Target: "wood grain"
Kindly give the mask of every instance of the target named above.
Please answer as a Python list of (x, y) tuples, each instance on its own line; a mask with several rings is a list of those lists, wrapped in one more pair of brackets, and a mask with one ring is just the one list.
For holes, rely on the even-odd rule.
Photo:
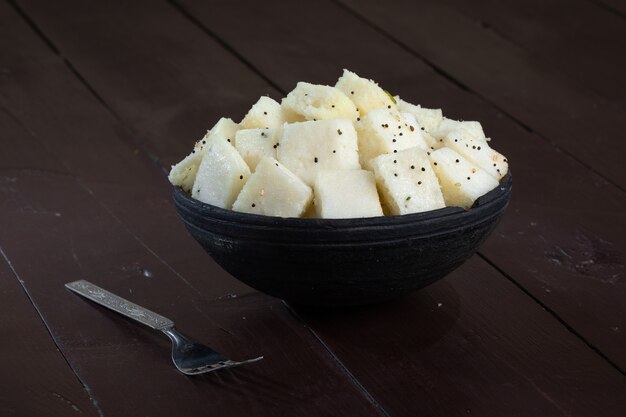
[[(0, 241), (0, 305), (2, 309), (0, 316), (0, 331), (2, 335), (0, 346), (0, 408), (2, 416), (19, 417), (28, 417), (36, 415), (57, 416), (98, 416), (98, 409), (51, 337), (42, 318), (38, 313), (6, 258), (4, 237)], [(41, 170), (51, 173), (60, 169), (47, 155), (28, 148), (23, 140), (22, 127), (0, 107), (0, 122), (3, 150), (0, 154), (0, 212), (4, 218), (8, 201), (16, 199), (17, 189), (16, 185), (20, 173)], [(24, 206), (21, 210), (33, 212), (37, 210), (31, 206)], [(0, 226), (0, 236), (6, 236), (7, 231)]]
[(626, 18), (626, 4), (620, 0), (589, 0), (595, 4), (599, 7), (609, 12), (617, 15), (623, 18)]
[(35, 415), (58, 416), (99, 416), (97, 406), (93, 403), (81, 383), (58, 350), (30, 301), (4, 258), (0, 258), (0, 301), (3, 312), (0, 316), (0, 328), (4, 342), (0, 346), (0, 365), (2, 369), (0, 376), (0, 408), (4, 417), (29, 417)]
[(586, 346), (576, 339), (557, 321), (547, 316), (545, 311), (486, 265), (483, 261), (475, 257), (462, 268), (450, 274), (448, 278), (396, 303), (348, 311), (327, 313), (300, 311), (303, 317), (386, 410), (393, 416), (465, 416), (469, 415), (570, 416), (621, 416), (626, 410), (626, 401), (620, 393), (626, 388), (625, 378), (599, 357), (590, 357)]
[[(20, 7), (32, 16), (49, 39), (82, 75), (88, 77), (89, 83), (103, 100), (131, 131), (128, 139), (158, 159), (169, 169), (169, 165), (181, 159), (190, 149), (222, 115), (230, 115), (239, 121), (251, 105), (253, 99), (263, 95), (276, 93), (275, 89), (257, 76), (248, 68), (164, 2), (114, 0), (110, 2), (94, 2), (88, 5), (80, 2), (65, 2), (59, 8), (47, 2), (19, 2)], [(88, 28), (89, 40), (71, 35)], [(112, 94), (106, 91), (108, 83), (121, 89)], [(141, 16), (141, 25), (137, 24), (136, 16)]]
[(3, 388), (0, 394), (0, 408), (4, 416), (17, 417), (29, 417), (35, 415), (62, 416), (82, 415), (97, 416), (97, 411), (79, 381), (55, 346), (34, 308), (4, 259), (0, 259), (0, 300), (4, 311), (0, 319), (0, 328), (3, 334), (3, 342), (0, 348), (0, 364), (3, 370), (0, 374), (0, 383)]
[(585, 86), (603, 98), (623, 108), (626, 97), (626, 79), (622, 76), (626, 68), (626, 61), (623, 57), (623, 52), (626, 48), (626, 26), (622, 17), (606, 11), (587, 0), (511, 1), (504, 3), (491, 0), (474, 1), (470, 3), (456, 0), (449, 0), (442, 2), (453, 9), (460, 11), (480, 25), (487, 32), (492, 32), (529, 54), (540, 58), (551, 66), (562, 71), (563, 75), (575, 79), (581, 90)]
[[(154, 163), (135, 140), (136, 135), (116, 120), (70, 71), (61, 58), (53, 54), (30, 29), (6, 8), (0, 16), (3, 35), (0, 40), (0, 60), (5, 63), (5, 74), (0, 80), (0, 100), (31, 133), (31, 138), (27, 140), (28, 146), (42, 148), (55, 156), (63, 168), (73, 173), (110, 214), (123, 223), (134, 239), (154, 253), (172, 276), (177, 276), (208, 297), (219, 297), (231, 292), (241, 294), (251, 292), (250, 288), (233, 279), (212, 261), (200, 263), (189, 261), (196, 258), (206, 258), (205, 252), (193, 241), (187, 238), (187, 232), (178, 220), (171, 201), (171, 187), (161, 166)], [(59, 105), (61, 98), (63, 103), (77, 103), (77, 105)], [(193, 138), (184, 144), (193, 143)], [(51, 131), (55, 138), (49, 138)]]

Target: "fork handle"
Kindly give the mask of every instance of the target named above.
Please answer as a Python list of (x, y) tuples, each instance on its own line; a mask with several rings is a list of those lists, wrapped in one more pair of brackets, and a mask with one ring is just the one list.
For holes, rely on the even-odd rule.
[(140, 306), (114, 294), (85, 280), (79, 280), (65, 284), (65, 287), (78, 294), (94, 302), (156, 330), (163, 330), (174, 327), (174, 323), (169, 319), (145, 308)]

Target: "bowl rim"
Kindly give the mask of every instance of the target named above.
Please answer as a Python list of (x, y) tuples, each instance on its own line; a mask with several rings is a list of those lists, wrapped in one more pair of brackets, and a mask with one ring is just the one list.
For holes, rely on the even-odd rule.
[(422, 222), (427, 222), (452, 217), (459, 220), (466, 218), (475, 218), (481, 213), (490, 212), (498, 206), (506, 205), (510, 196), (512, 188), (512, 176), (510, 170), (500, 181), (498, 186), (484, 195), (478, 198), (470, 209), (466, 210), (460, 207), (448, 207), (424, 212), (401, 215), (381, 216), (362, 218), (347, 218), (335, 219), (283, 217), (269, 216), (240, 212), (222, 208), (196, 200), (178, 186), (173, 186), (173, 198), (178, 210), (191, 212), (196, 216), (226, 223), (274, 228), (279, 227), (294, 229), (304, 228), (309, 230), (313, 228), (336, 229), (367, 228), (381, 226), (397, 226)]

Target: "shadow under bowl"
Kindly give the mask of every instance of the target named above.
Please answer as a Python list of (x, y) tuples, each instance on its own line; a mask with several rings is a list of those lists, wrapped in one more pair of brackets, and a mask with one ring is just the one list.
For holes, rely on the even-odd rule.
[(473, 255), (494, 229), (508, 204), (512, 188), (512, 178), (510, 173), (500, 181), (499, 186), (478, 199), (470, 210), (448, 207), (432, 211), (407, 215), (350, 219), (283, 218), (242, 213), (223, 209), (195, 200), (178, 187), (174, 187), (174, 200), (176, 208), (188, 231), (220, 266), (240, 281), (262, 292), (285, 300), (291, 303), (315, 306), (341, 306), (360, 305), (381, 302), (399, 297), (426, 286), (444, 277)]

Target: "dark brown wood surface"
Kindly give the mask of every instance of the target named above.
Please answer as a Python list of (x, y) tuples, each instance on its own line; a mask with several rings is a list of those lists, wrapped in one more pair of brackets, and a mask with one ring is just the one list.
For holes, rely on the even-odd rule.
[(490, 32), (529, 54), (540, 58), (604, 98), (622, 107), (626, 98), (626, 80), (623, 76), (623, 67), (614, 64), (614, 58), (626, 51), (626, 28), (623, 23), (623, 17), (601, 8), (586, 0), (553, 0), (547, 4), (539, 0), (498, 2), (494, 0), (484, 0), (469, 2), (454, 0), (446, 0), (450, 7), (459, 10), (480, 25), (486, 32)]
[(620, 0), (591, 0), (591, 2), (597, 5), (607, 11), (615, 14), (624, 18), (626, 18), (626, 4)]
[[(0, 244), (0, 281), (1, 331), (18, 340), (3, 357), (1, 415), (104, 415), (415, 416), (487, 415), (622, 416), (626, 411), (626, 350), (623, 270), (624, 222), (623, 170), (619, 164), (623, 103), (618, 81), (612, 96), (608, 81), (588, 79), (625, 68), (624, 60), (586, 51), (602, 64), (581, 66), (581, 74), (565, 70), (574, 56), (564, 51), (546, 56), (562, 42), (590, 41), (625, 30), (618, 22), (593, 36), (569, 28), (577, 20), (557, 19), (545, 8), (529, 17), (511, 6), (501, 15), (533, 23), (555, 42), (536, 49), (528, 38), (503, 41), (470, 24), (477, 18), (465, 6), (419, 2), (381, 10), (374, 3), (296, 2), (95, 2), (27, 0), (0, 5)], [(238, 120), (261, 93), (279, 97), (299, 80), (333, 83), (344, 66), (365, 74), (408, 99), (441, 108), (452, 117), (482, 121), (495, 146), (510, 158), (515, 178), (514, 199), (504, 220), (478, 255), (446, 279), (403, 300), (381, 306), (329, 312), (295, 309), (242, 285), (219, 268), (186, 233), (173, 210), (165, 171), (223, 114)], [(177, 373), (168, 361), (168, 340), (68, 293), (61, 284), (83, 277), (174, 319), (181, 330), (236, 358), (264, 354), (263, 362), (224, 374), (189, 379)], [(501, 67), (466, 57), (462, 38), (481, 46)], [(619, 15), (591, 3), (580, 6), (609, 21)], [(576, 129), (563, 120), (586, 113)], [(409, 29), (408, 20), (420, 16), (419, 29)], [(599, 136), (586, 136), (595, 122)], [(442, 36), (419, 37), (425, 29)], [(550, 84), (544, 98), (536, 87)], [(31, 351), (39, 362), (26, 362)], [(499, 15), (485, 15), (488, 24)], [(508, 70), (508, 78), (493, 72)]]
[[(0, 373), (0, 403), (3, 415), (20, 416), (27, 417), (37, 415), (61, 416), (76, 415), (97, 416), (97, 411), (89, 396), (55, 344), (6, 260), (3, 256), (0, 260), (0, 302), (4, 311), (0, 318), (0, 326), (3, 342), (0, 346), (0, 365), (4, 371)], [(8, 124), (2, 123), (3, 129)]]

